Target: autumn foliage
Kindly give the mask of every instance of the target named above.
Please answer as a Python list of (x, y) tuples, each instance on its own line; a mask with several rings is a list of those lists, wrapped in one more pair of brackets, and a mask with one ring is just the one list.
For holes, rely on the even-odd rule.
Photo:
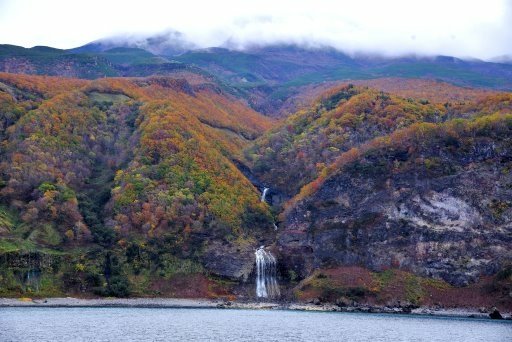
[[(435, 159), (425, 159), (422, 155), (428, 150), (430, 154), (440, 154), (442, 149), (454, 153), (465, 153), (470, 154), (471, 149), (475, 153), (479, 153), (478, 147), (479, 141), (488, 139), (499, 140), (506, 139), (512, 132), (512, 111), (508, 113), (496, 113), (492, 115), (479, 116), (472, 119), (456, 119), (441, 123), (416, 123), (408, 127), (394, 132), (390, 135), (376, 138), (356, 148), (350, 150), (342, 154), (337, 158), (313, 181), (302, 187), (299, 193), (285, 204), (285, 213), (289, 212), (297, 204), (311, 196), (321, 188), (330, 177), (345, 172), (354, 172), (360, 176), (362, 172), (377, 172), (382, 176), (389, 173), (405, 173), (414, 169), (422, 169), (425, 174), (435, 172), (448, 173), (453, 172), (457, 164), (444, 165)], [(497, 152), (488, 150), (489, 158), (494, 157)]]
[(445, 106), (423, 103), (410, 99), (405, 99), (389, 94), (366, 88), (344, 85), (326, 91), (311, 108), (302, 110), (288, 118), (282, 126), (268, 132), (256, 142), (254, 146), (246, 151), (246, 157), (253, 163), (255, 172), (270, 186), (278, 189), (289, 196), (297, 194), (302, 186), (312, 181), (322, 173), (323, 168), (333, 162), (340, 154), (376, 137), (386, 135), (396, 130), (410, 125), (416, 122), (439, 122), (445, 120), (448, 114)]
[(232, 160), (242, 158), (242, 149), (272, 125), (271, 121), (213, 86), (191, 85), (185, 80), (160, 77), (141, 79), (101, 79), (90, 81), (52, 77), (0, 74), (0, 131), (2, 160), (0, 164), (0, 202), (20, 212), (20, 217), (30, 228), (29, 232), (38, 243), (56, 245), (64, 242), (76, 244), (92, 241), (108, 244), (138, 236), (152, 237), (173, 232), (183, 244), (192, 235), (208, 231), (228, 239), (249, 238), (254, 235), (254, 224), (248, 220), (252, 212), (268, 218), (268, 208), (260, 202), (258, 192), (233, 164)]

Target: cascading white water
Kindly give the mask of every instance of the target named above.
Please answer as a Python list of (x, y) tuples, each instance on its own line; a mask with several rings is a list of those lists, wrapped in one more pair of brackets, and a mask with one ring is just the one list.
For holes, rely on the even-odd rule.
[[(265, 250), (264, 246), (262, 246), (255, 251), (256, 261), (256, 294), (258, 298), (276, 298), (280, 296), (279, 287), (277, 283), (276, 259), (270, 252)], [(269, 190), (266, 186), (263, 190), (261, 197), (261, 202), (266, 202), (266, 197)], [(277, 230), (277, 225), (273, 222), (274, 229)]]
[(276, 260), (274, 256), (268, 251), (265, 251), (264, 246), (262, 246), (255, 251), (256, 261), (256, 293), (257, 297), (262, 298), (277, 298), (280, 294), (279, 287), (277, 283)]
[(265, 187), (262, 193), (261, 200), (261, 202), (265, 202), (266, 200), (266, 195), (269, 189), (270, 188), (267, 188)]

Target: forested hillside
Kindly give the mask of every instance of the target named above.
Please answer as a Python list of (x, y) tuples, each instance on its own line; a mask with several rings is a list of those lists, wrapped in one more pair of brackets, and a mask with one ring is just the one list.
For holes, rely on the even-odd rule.
[[(186, 258), (186, 264), (208, 264), (208, 253), (216, 253), (216, 244), (224, 246), (255, 246), (256, 240), (272, 227), (272, 219), (266, 205), (260, 202), (258, 191), (233, 164), (233, 160), (240, 160), (242, 149), (271, 126), (272, 122), (211, 85), (191, 85), (184, 79), (155, 78), (139, 79), (103, 79), (96, 81), (81, 81), (69, 79), (0, 74), (2, 101), (1, 187), (0, 193), (4, 218), (2, 226), (2, 252), (11, 257), (27, 251), (41, 255), (56, 254), (81, 260), (76, 281), (89, 291), (91, 286), (87, 279), (106, 275), (100, 270), (112, 252), (138, 270), (142, 261), (150, 263), (148, 276), (174, 267)], [(2, 291), (16, 291), (14, 274), (4, 274)], [(231, 275), (222, 265), (213, 268), (217, 273)], [(112, 291), (109, 286), (94, 291)], [(123, 276), (136, 271), (124, 269)], [(129, 258), (135, 250), (137, 261)], [(200, 270), (200, 265), (190, 268)]]
[(283, 299), (339, 302), (356, 301), (380, 303), (397, 300), (413, 305), (439, 303), (449, 305), (512, 305), (509, 293), (512, 288), (510, 247), (512, 242), (511, 164), (512, 94), (459, 88), (433, 82), (410, 82), (407, 89), (386, 81), (385, 85), (399, 95), (361, 85), (341, 84), (324, 91), (311, 105), (278, 122), (254, 111), (211, 78), (187, 72), (168, 77), (80, 79), (1, 73), (0, 84), (0, 296), (149, 296), (254, 298), (255, 250), (264, 245), (277, 259), (277, 277)]
[[(418, 56), (387, 57), (370, 54), (348, 54), (328, 46), (307, 46), (292, 44), (249, 46), (244, 49), (237, 48), (215, 47), (200, 49), (188, 42), (177, 32), (168, 33), (144, 39), (115, 38), (96, 41), (74, 49), (64, 50), (43, 46), (28, 48), (11, 45), (0, 45), (0, 71), (12, 73), (59, 76), (92, 79), (104, 77), (142, 77), (154, 75), (172, 76), (183, 73), (209, 79), (245, 101), (254, 109), (269, 116), (282, 117), (292, 113), (298, 108), (296, 102), (313, 88), (323, 91), (341, 81), (351, 81), (408, 98), (422, 92), (439, 93), (439, 87), (447, 92), (443, 97), (448, 101), (456, 101), (468, 94), (489, 91), (508, 91), (512, 89), (512, 65), (505, 63), (496, 63), (472, 59), (465, 60), (447, 56), (422, 57)], [(455, 86), (436, 85), (440, 80)], [(461, 91), (461, 87), (477, 88), (465, 91)]]
[(246, 155), (254, 163), (254, 171), (265, 183), (288, 196), (296, 194), (303, 185), (311, 181), (342, 152), (346, 151), (375, 137), (388, 134), (396, 129), (405, 127), (415, 122), (439, 122), (444, 120), (448, 113), (443, 105), (432, 105), (425, 101), (408, 100), (366, 88), (345, 85), (325, 92), (322, 96), (311, 108), (303, 110), (289, 117), (282, 126), (268, 133), (256, 142), (255, 146), (247, 151)]

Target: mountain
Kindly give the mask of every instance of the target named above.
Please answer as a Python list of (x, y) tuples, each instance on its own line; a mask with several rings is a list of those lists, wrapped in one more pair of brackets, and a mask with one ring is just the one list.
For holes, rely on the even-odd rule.
[[(4, 296), (141, 296), (255, 298), (255, 252), (262, 245), (274, 256), (283, 300), (318, 300), (346, 305), (355, 302), (407, 307), (422, 305), (512, 307), (512, 280), (510, 179), (512, 114), (511, 93), (485, 92), (420, 80), (417, 87), (407, 87), (407, 98), (358, 85), (343, 84), (323, 92), (310, 106), (279, 122), (256, 112), (213, 81), (187, 72), (165, 77), (81, 79), (1, 73), (0, 80), (0, 294)], [(457, 95), (453, 101), (445, 97), (446, 91)], [(383, 83), (405, 92), (391, 81)]]
[(184, 38), (182, 33), (173, 30), (169, 30), (155, 35), (121, 35), (98, 40), (76, 48), (68, 50), (69, 52), (76, 53), (91, 53), (104, 52), (111, 49), (120, 47), (125, 48), (132, 48), (143, 49), (156, 55), (163, 56), (174, 56), (196, 48), (194, 44), (188, 41)]
[(117, 75), (110, 62), (106, 59), (100, 56), (94, 56), (82, 54), (68, 54), (63, 50), (55, 49), (47, 47), (35, 47), (28, 49), (16, 46), (8, 45), (0, 45), (0, 70), (5, 72), (27, 74), (58, 75), (69, 77), (90, 78), (94, 78)]
[(416, 305), (433, 305), (450, 303), (455, 306), (478, 305), (490, 297), (502, 307), (510, 307), (510, 245), (512, 241), (510, 177), (512, 110), (510, 93), (486, 96), (471, 103), (433, 105), (399, 97), (369, 89), (347, 85), (329, 90), (308, 110), (300, 111), (258, 139), (246, 152), (255, 173), (270, 188), (269, 195), (275, 210), (281, 213), (275, 250), (281, 263), (282, 273), (289, 283), (295, 284), (294, 296), (303, 300), (318, 299), (343, 305), (359, 300), (395, 306), (399, 301)]
[(512, 64), (512, 56), (510, 55), (500, 55), (502, 56), (498, 56), (491, 59), (491, 61), (497, 63)]
[[(376, 290), (372, 289), (371, 281), (362, 285), (362, 295), (373, 297), (382, 295), (378, 282), (378, 272), (388, 272), (389, 282), (401, 281), (410, 287), (406, 299), (415, 304), (433, 303), (428, 293), (439, 294), (439, 288), (447, 288), (443, 283), (458, 287), (465, 287), (476, 296), (482, 296), (500, 287), (497, 300), (503, 305), (511, 300), (499, 279), (485, 281), (500, 272), (507, 274), (511, 259), (510, 248), (512, 234), (510, 192), (510, 161), (512, 118), (511, 113), (486, 116), (466, 120), (456, 119), (441, 123), (417, 123), (384, 137), (380, 137), (342, 154), (318, 179), (308, 185), (288, 204), (283, 216), (282, 230), (278, 237), (278, 247), (284, 260), (300, 278), (316, 273), (301, 284), (303, 290), (314, 288), (317, 295), (333, 298), (336, 283), (343, 280), (343, 273), (362, 272), (368, 276), (374, 272)], [(399, 272), (407, 271), (424, 279), (414, 279)], [(427, 278), (434, 278), (443, 282), (428, 284)], [(326, 274), (319, 284), (315, 279), (321, 274)], [(351, 270), (347, 265), (360, 267)]]
[[(260, 201), (260, 194), (236, 167), (244, 148), (273, 124), (268, 118), (251, 110), (219, 88), (208, 83), (192, 85), (184, 78), (99, 79), (95, 81), (7, 74), (0, 74), (1, 98), (0, 198), (1, 234), (2, 273), (0, 290), (3, 296), (26, 292), (47, 295), (61, 291), (127, 296), (128, 291), (142, 295), (173, 292), (167, 287), (182, 276), (199, 281), (191, 291), (203, 291), (201, 286), (211, 287), (212, 294), (199, 292), (200, 296), (213, 295), (220, 283), (211, 274), (239, 279), (247, 278), (252, 267), (254, 248), (273, 236), (272, 217), (267, 206)], [(39, 280), (37, 290), (23, 277)], [(187, 288), (172, 289), (186, 293)]]
[(328, 302), (343, 306), (356, 303), (386, 305), (406, 310), (419, 305), (462, 306), (512, 308), (512, 213), (511, 194), (512, 65), (446, 57), (348, 55), (328, 47), (309, 48), (293, 45), (251, 46), (242, 51), (218, 47), (200, 49), (187, 43), (184, 37), (173, 32), (153, 37), (123, 37), (101, 40), (69, 51), (40, 46), (28, 49), (10, 45), (0, 45), (0, 80), (0, 296), (146, 296), (254, 299), (267, 281), (270, 299)]
[[(389, 134), (397, 129), (406, 127), (418, 122), (442, 122), (452, 118), (470, 116), (472, 111), (463, 104), (469, 99), (474, 105), (500, 95), (455, 87), (437, 82), (383, 79), (369, 81), (359, 81), (360, 84), (371, 84), (377, 87), (390, 89), (409, 96), (405, 98), (366, 87), (347, 84), (324, 91), (317, 101), (287, 118), (283, 124), (257, 140), (253, 146), (246, 151), (246, 158), (251, 161), (255, 175), (266, 184), (271, 184), (273, 190), (286, 198), (296, 195), (302, 186), (314, 180), (341, 153), (377, 137)], [(488, 103), (478, 109), (483, 113), (491, 114), (497, 107)], [(449, 94), (455, 101), (450, 101), (445, 94)], [(405, 85), (405, 90), (395, 84)]]
[[(190, 51), (174, 58), (180, 61), (198, 66), (214, 74), (225, 82), (246, 92), (250, 104), (259, 111), (273, 115), (289, 114), (284, 106), (286, 99), (302, 92), (304, 87), (331, 81), (367, 79), (372, 79), (385, 77), (420, 78), (445, 81), (459, 86), (482, 87), (505, 90), (512, 90), (512, 69), (510, 65), (440, 56), (434, 57), (421, 57), (417, 56), (394, 58), (362, 55), (350, 56), (329, 47), (317, 48), (305, 48), (293, 45), (253, 47), (243, 51), (237, 51), (220, 48)], [(280, 111), (283, 106), (284, 111)]]
[(0, 49), (0, 70), (6, 72), (74, 77), (92, 79), (107, 76), (134, 76), (169, 75), (181, 70), (191, 70), (196, 73), (207, 74), (221, 82), (235, 94), (249, 103), (255, 110), (274, 117), (284, 117), (296, 111), (301, 103), (294, 101), (313, 86), (319, 86), (342, 80), (363, 80), (381, 78), (425, 79), (446, 82), (463, 87), (475, 87), (496, 90), (512, 90), (512, 65), (505, 63), (496, 63), (477, 60), (465, 60), (447, 56), (415, 56), (387, 57), (368, 55), (349, 55), (330, 47), (304, 47), (296, 45), (286, 45), (250, 46), (243, 50), (237, 50), (219, 47), (201, 49), (190, 43), (178, 32), (171, 31), (153, 36), (122, 36), (99, 40), (71, 50), (61, 50), (46, 48), (25, 49), (20, 47), (4, 46)]
[(169, 60), (164, 57), (157, 56), (145, 50), (133, 48), (118, 47), (99, 52), (75, 52), (44, 47), (35, 47), (28, 49), (10, 45), (0, 45), (0, 70), (11, 73), (44, 75), (88, 79), (95, 79), (103, 77), (116, 77), (162, 75), (168, 75), (183, 72), (190, 72), (207, 76), (207, 72), (179, 62)]
[(408, 126), (415, 122), (433, 122), (442, 121), (449, 114), (443, 105), (434, 105), (413, 100), (408, 100), (366, 88), (347, 85), (340, 88), (326, 92), (316, 104), (287, 118), (283, 125), (258, 140), (250, 150), (246, 151), (247, 159), (252, 160), (254, 173), (273, 189), (288, 198), (298, 193), (301, 187), (312, 181), (321, 173), (323, 168), (332, 163), (339, 154), (375, 137), (386, 135), (399, 128)]

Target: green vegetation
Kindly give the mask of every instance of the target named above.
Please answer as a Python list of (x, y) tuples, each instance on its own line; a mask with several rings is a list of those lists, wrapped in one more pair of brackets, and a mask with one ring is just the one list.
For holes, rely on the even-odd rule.
[(109, 61), (114, 64), (122, 65), (153, 64), (157, 64), (168, 63), (169, 61), (162, 57), (158, 57), (145, 50), (141, 49), (133, 48), (114, 48), (98, 54), (103, 57)]
[(106, 104), (110, 105), (122, 103), (131, 99), (127, 96), (123, 94), (114, 94), (95, 92), (90, 92), (88, 95), (91, 100), (100, 104), (106, 103)]

